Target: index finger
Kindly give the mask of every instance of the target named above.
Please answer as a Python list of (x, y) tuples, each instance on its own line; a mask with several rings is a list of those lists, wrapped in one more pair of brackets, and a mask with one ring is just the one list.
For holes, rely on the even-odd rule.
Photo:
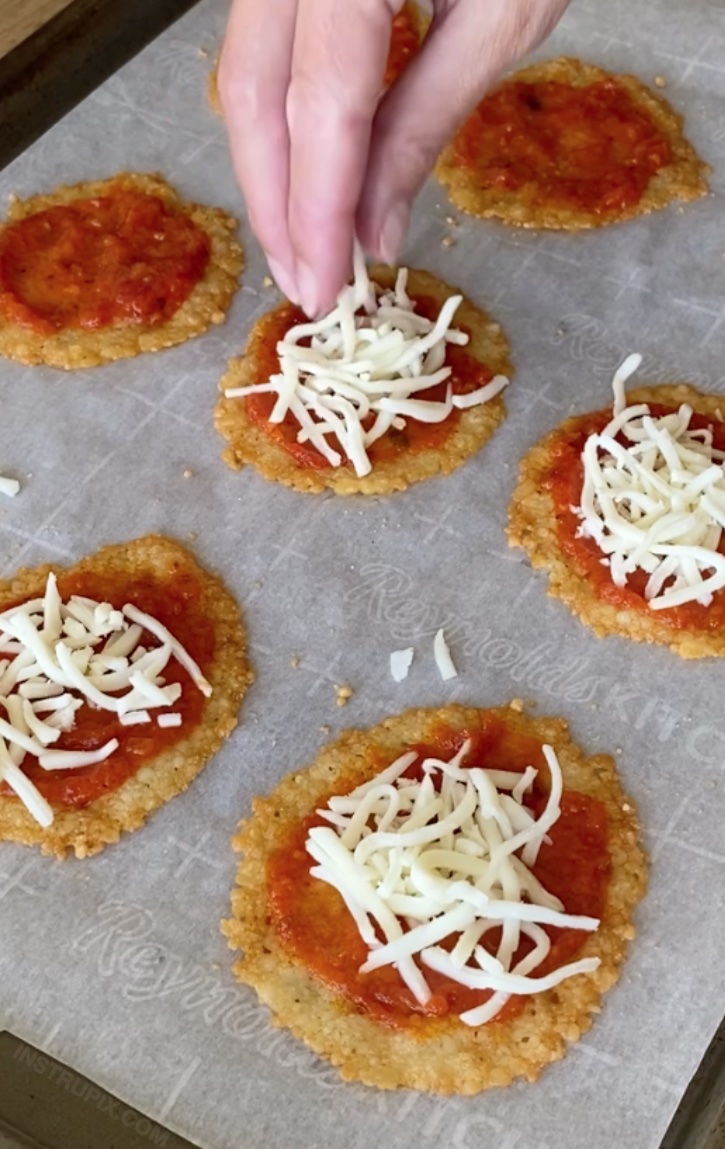
[(297, 0), (234, 0), (219, 65), (219, 91), (225, 115), (234, 169), (245, 197), (250, 224), (267, 255), (271, 270), (285, 294), (294, 299), (296, 294), (294, 278), (294, 253), (288, 230), (289, 140), (286, 116), (286, 104), (294, 42)]
[(373, 120), (382, 90), (393, 17), (402, 6), (402, 0), (302, 0), (299, 5), (287, 109), (290, 137), (289, 231), (296, 258), (296, 278), (301, 304), (310, 315), (329, 307), (348, 278), (351, 268), (356, 209), (366, 170)]

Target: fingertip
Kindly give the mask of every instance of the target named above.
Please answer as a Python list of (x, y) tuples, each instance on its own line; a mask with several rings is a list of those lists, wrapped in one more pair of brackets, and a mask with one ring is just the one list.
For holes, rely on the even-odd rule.
[(392, 265), (398, 261), (410, 223), (412, 204), (406, 193), (397, 188), (390, 188), (386, 182), (370, 180), (359, 206), (356, 224), (358, 237), (365, 251), (370, 257)]
[(268, 255), (267, 260), (269, 269), (278, 286), (282, 292), (290, 301), (296, 305), (301, 305), (301, 297), (295, 273), (291, 271), (280, 261)]
[(296, 264), (296, 281), (299, 297), (299, 305), (310, 319), (314, 319), (329, 312), (333, 307), (346, 282), (343, 278), (333, 281), (322, 279), (307, 262), (298, 258)]
[(391, 205), (382, 221), (376, 246), (379, 256), (385, 263), (393, 265), (397, 262), (409, 224), (410, 216), (410, 206), (404, 201), (397, 201)]
[(315, 318), (321, 309), (319, 301), (321, 296), (317, 277), (311, 267), (305, 262), (298, 259), (296, 266), (296, 280), (298, 287), (300, 305), (308, 317)]

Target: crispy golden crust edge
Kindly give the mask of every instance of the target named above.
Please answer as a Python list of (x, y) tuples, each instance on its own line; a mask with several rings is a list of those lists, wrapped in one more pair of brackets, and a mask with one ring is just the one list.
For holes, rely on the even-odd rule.
[[(586, 578), (571, 565), (562, 553), (558, 538), (555, 506), (550, 494), (542, 488), (542, 482), (550, 470), (552, 449), (569, 427), (573, 427), (581, 416), (576, 416), (551, 432), (527, 452), (520, 465), (519, 478), (510, 504), (508, 533), (509, 545), (525, 548), (533, 567), (545, 569), (549, 575), (548, 594), (560, 599), (599, 637), (616, 634), (641, 642), (652, 642), (667, 645), (684, 659), (725, 655), (725, 631), (713, 632), (681, 631), (670, 626), (660, 613), (622, 608), (603, 601)], [(725, 409), (725, 396), (705, 396), (686, 383), (638, 388), (628, 393), (627, 403), (662, 403), (676, 407), (685, 401), (701, 414), (719, 419)]]
[(371, 750), (395, 757), (410, 745), (425, 739), (427, 731), (439, 721), (461, 729), (478, 718), (480, 710), (453, 705), (438, 709), (410, 710), (367, 731), (350, 730), (321, 750), (312, 766), (286, 776), (268, 797), (254, 800), (252, 817), (242, 823), (232, 845), (243, 853), (232, 898), (232, 917), (221, 925), (231, 948), (242, 950), (245, 956), (233, 966), (237, 979), (254, 987), (261, 1000), (272, 1009), (274, 1023), (286, 1027), (339, 1069), (342, 1078), (386, 1089), (405, 1087), (447, 1094), (472, 1094), (491, 1087), (507, 1085), (519, 1076), (532, 1082), (546, 1064), (563, 1056), (568, 1045), (588, 1030), (603, 993), (615, 983), (633, 931), (632, 914), (646, 887), (646, 860), (639, 842), (639, 827), (633, 803), (623, 793), (611, 758), (602, 754), (588, 759), (570, 738), (567, 723), (559, 718), (533, 718), (503, 707), (497, 711), (514, 727), (556, 747), (567, 788), (585, 792), (605, 804), (609, 820), (612, 869), (605, 912), (599, 930), (588, 938), (581, 956), (598, 956), (602, 962), (595, 974), (572, 978), (553, 990), (529, 999), (520, 1015), (509, 1022), (470, 1029), (452, 1020), (403, 1031), (385, 1027), (337, 997), (285, 951), (268, 919), (265, 884), (266, 863), (271, 853), (284, 843), (295, 824), (332, 790), (342, 791), (365, 772), (372, 776), (378, 767), (368, 762)]
[[(256, 326), (250, 334), (244, 354), (232, 360), (220, 383), (221, 396), (214, 411), (215, 426), (228, 445), (222, 457), (233, 470), (249, 463), (266, 479), (279, 482), (306, 493), (321, 493), (329, 488), (339, 495), (365, 494), (372, 495), (387, 494), (407, 488), (410, 484), (453, 471), (484, 446), (505, 417), (506, 407), (501, 395), (481, 406), (462, 411), (457, 425), (440, 448), (410, 452), (395, 459), (379, 462), (368, 476), (359, 479), (350, 467), (315, 470), (300, 467), (290, 455), (247, 416), (244, 400), (226, 398), (223, 393), (227, 389), (246, 386), (256, 381), (258, 370), (254, 349)], [(497, 374), (511, 375), (510, 349), (501, 327), (482, 310), (464, 298), (453, 321), (472, 331), (467, 351)], [(425, 271), (410, 269), (408, 287), (412, 293), (433, 296), (439, 305), (458, 291)], [(377, 266), (370, 269), (370, 274), (380, 286), (391, 287), (395, 279), (394, 269)]]
[[(0, 840), (39, 846), (43, 853), (62, 859), (71, 851), (79, 858), (87, 857), (118, 841), (122, 833), (138, 829), (155, 810), (186, 789), (237, 725), (240, 704), (254, 677), (248, 662), (246, 637), (238, 606), (219, 579), (202, 568), (188, 550), (172, 539), (152, 534), (127, 543), (107, 546), (70, 568), (71, 572), (119, 573), (131, 576), (147, 572), (163, 578), (169, 570), (182, 568), (201, 581), (203, 609), (215, 634), (215, 653), (207, 675), (214, 692), (205, 703), (201, 721), (188, 736), (160, 754), (114, 791), (94, 801), (82, 809), (54, 807), (54, 823), (44, 830), (17, 799), (0, 794)], [(63, 569), (56, 564), (21, 570), (11, 581), (0, 581), (0, 611), (13, 602), (42, 594), (48, 572)]]
[(242, 247), (234, 237), (237, 222), (221, 209), (184, 202), (160, 175), (122, 172), (111, 178), (59, 187), (50, 193), (11, 202), (6, 225), (51, 207), (68, 204), (78, 199), (100, 196), (119, 187), (156, 195), (172, 206), (184, 212), (211, 239), (211, 254), (204, 276), (194, 287), (189, 297), (166, 323), (152, 327), (130, 324), (120, 324), (99, 330), (68, 329), (51, 336), (42, 335), (0, 318), (0, 355), (28, 365), (42, 364), (66, 370), (92, 367), (177, 345), (204, 332), (211, 325), (222, 324), (238, 286), (238, 278), (244, 264)]
[(207, 77), (207, 96), (208, 102), (213, 112), (217, 115), (223, 118), (224, 115), (219, 92), (218, 83), (218, 74), (220, 53), (217, 54), (214, 64)]
[(531, 65), (507, 77), (513, 81), (531, 82), (553, 80), (577, 86), (584, 86), (603, 79), (615, 78), (627, 89), (636, 106), (650, 117), (672, 148), (672, 163), (655, 174), (638, 203), (612, 217), (602, 217), (586, 211), (553, 206), (547, 207), (530, 204), (516, 193), (480, 188), (469, 171), (457, 162), (452, 144), (445, 149), (436, 165), (436, 175), (448, 191), (453, 204), (471, 214), (485, 218), (496, 217), (506, 224), (530, 228), (580, 230), (611, 225), (661, 209), (675, 200), (691, 200), (707, 194), (709, 166), (701, 161), (683, 134), (683, 117), (675, 111), (666, 99), (633, 75), (616, 75), (574, 58), (561, 58)]

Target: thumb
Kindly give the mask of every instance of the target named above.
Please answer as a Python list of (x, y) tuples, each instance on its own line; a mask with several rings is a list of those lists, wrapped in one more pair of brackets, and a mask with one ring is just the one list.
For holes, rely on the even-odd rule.
[(466, 116), (481, 99), (489, 87), (511, 63), (539, 43), (551, 31), (567, 5), (568, 0), (443, 0), (420, 53), (382, 100), (375, 119), (366, 176), (358, 208), (357, 231), (366, 250), (387, 262), (395, 262), (406, 230), (413, 199), (435, 163), (437, 156)]

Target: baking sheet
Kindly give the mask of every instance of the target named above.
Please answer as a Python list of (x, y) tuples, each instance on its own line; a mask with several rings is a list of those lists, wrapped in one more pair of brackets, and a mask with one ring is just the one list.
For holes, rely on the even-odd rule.
[[(504, 543), (506, 509), (522, 451), (564, 416), (605, 403), (612, 371), (629, 350), (645, 354), (642, 381), (685, 378), (710, 392), (725, 390), (725, 268), (721, 227), (725, 136), (725, 34), (720, 4), (578, 0), (550, 42), (546, 53), (572, 52), (610, 68), (668, 77), (667, 93), (687, 117), (688, 136), (713, 165), (713, 197), (617, 228), (580, 236), (518, 233), (459, 217), (435, 183), (426, 188), (416, 212), (405, 257), (459, 285), (501, 320), (511, 340), (518, 375), (508, 393), (509, 418), (488, 448), (455, 474), (390, 498), (307, 497), (224, 468), (210, 419), (218, 378), (253, 322), (276, 298), (245, 223), (248, 269), (226, 326), (169, 352), (72, 375), (1, 364), (0, 471), (22, 479), (22, 494), (0, 506), (0, 559), (5, 575), (21, 564), (71, 561), (103, 544), (157, 529), (189, 541), (205, 564), (219, 570), (244, 607), (258, 679), (244, 706), (242, 726), (191, 789), (153, 817), (148, 826), (90, 861), (59, 864), (14, 846), (0, 846), (0, 1023), (206, 1149), (424, 1147), (443, 1140), (455, 1149), (655, 1148), (725, 1009), (725, 920), (718, 907), (725, 862), (722, 699), (725, 666), (714, 661), (686, 665), (664, 649), (641, 649), (614, 637), (601, 643), (544, 593), (546, 580)], [(234, 984), (218, 922), (226, 912), (236, 863), (227, 841), (253, 795), (316, 754), (324, 726), (366, 725), (413, 704), (502, 703), (513, 696), (568, 719), (588, 752), (615, 751), (624, 782), (639, 804), (654, 870), (630, 957), (593, 1030), (537, 1082), (463, 1100), (342, 1085), (335, 1071), (271, 1025), (252, 992)], [(206, 107), (205, 79), (224, 24), (228, 0), (206, 0), (77, 108), (0, 176), (0, 194), (28, 194), (122, 169), (162, 171), (185, 195), (241, 211), (220, 121)], [(442, 685), (432, 659), (432, 635), (444, 625), (461, 676)], [(390, 649), (414, 645), (418, 654), (407, 681), (396, 686), (387, 673)], [(344, 711), (334, 705), (338, 682), (356, 691)], [(163, 1144), (163, 1130), (149, 1121), (148, 1141)]]

